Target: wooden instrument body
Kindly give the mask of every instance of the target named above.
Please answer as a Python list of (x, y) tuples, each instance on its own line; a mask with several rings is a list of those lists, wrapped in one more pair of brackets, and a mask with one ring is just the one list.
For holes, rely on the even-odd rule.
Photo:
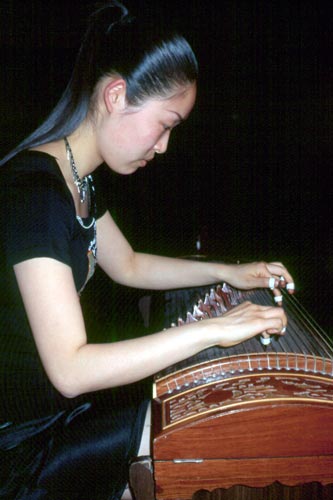
[(157, 500), (191, 499), (196, 491), (204, 489), (209, 491), (239, 485), (255, 487), (264, 487), (277, 481), (290, 486), (316, 481), (324, 485), (333, 483), (333, 365), (332, 358), (309, 353), (302, 347), (299, 352), (286, 352), (274, 347), (274, 342), (269, 352), (261, 349), (256, 352), (243, 353), (231, 352), (207, 361), (201, 361), (161, 375), (155, 381), (153, 405), (153, 458), (154, 462), (155, 494)]

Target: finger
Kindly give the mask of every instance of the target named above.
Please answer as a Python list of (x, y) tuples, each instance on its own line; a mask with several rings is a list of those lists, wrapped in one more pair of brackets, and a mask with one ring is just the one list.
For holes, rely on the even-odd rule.
[[(271, 344), (272, 338), (268, 331), (265, 331), (260, 334), (260, 341), (264, 348)], [(286, 332), (286, 326), (285, 326), (278, 332), (271, 330), (272, 335), (273, 334), (284, 335)]]
[(265, 332), (268, 334), (274, 334), (283, 335), (286, 331), (287, 322), (287, 318), (283, 309), (281, 308), (270, 307), (260, 310), (262, 311), (258, 314), (262, 317), (264, 326), (261, 332)]
[(288, 327), (284, 326), (283, 325), (281, 329), (267, 329), (267, 333), (273, 334), (276, 335), (284, 335), (286, 333), (287, 329), (287, 328)]
[(286, 284), (286, 288), (288, 292), (288, 293), (293, 294), (295, 290), (295, 286), (294, 282), (289, 282)]
[(280, 334), (282, 329), (287, 323), (287, 319), (284, 310), (278, 307), (266, 306), (246, 302), (230, 310), (220, 318), (226, 330), (222, 329), (224, 333), (231, 329), (229, 334), (227, 333), (220, 338), (219, 344), (225, 347), (234, 345), (247, 339), (257, 335), (262, 335), (263, 338), (267, 338), (271, 334), (275, 335)]
[[(287, 318), (285, 312), (282, 307), (265, 306), (248, 302), (246, 304), (246, 311), (244, 308), (244, 312), (249, 321), (252, 320), (256, 322), (257, 333), (262, 334), (265, 338), (264, 332), (269, 335), (270, 334), (276, 334), (280, 335), (285, 333), (287, 324)], [(239, 312), (240, 312), (239, 306), (233, 310)], [(241, 304), (245, 306), (245, 303)]]
[(272, 290), (274, 290), (276, 282), (276, 278), (273, 276), (269, 278), (268, 279), (268, 287)]
[(274, 288), (278, 287), (287, 289), (289, 293), (293, 293), (295, 289), (295, 286), (293, 278), (283, 264), (279, 262), (272, 262), (267, 264), (267, 268), (275, 279)]
[[(285, 288), (290, 294), (294, 293), (295, 289), (295, 285), (294, 282), (286, 282), (285, 278), (283, 276), (279, 276), (278, 284), (275, 286), (281, 288)], [(272, 290), (276, 287), (272, 288), (271, 288)], [(276, 285), (276, 281), (275, 279), (275, 283)]]
[(274, 297), (274, 301), (278, 306), (282, 306), (283, 298), (279, 289), (274, 289), (273, 292)]
[(263, 346), (266, 347), (271, 343), (271, 336), (266, 332), (262, 332), (260, 336), (260, 341)]
[(277, 285), (281, 288), (285, 288), (286, 284), (286, 280), (285, 280), (284, 276), (281, 275), (279, 278), (279, 285)]

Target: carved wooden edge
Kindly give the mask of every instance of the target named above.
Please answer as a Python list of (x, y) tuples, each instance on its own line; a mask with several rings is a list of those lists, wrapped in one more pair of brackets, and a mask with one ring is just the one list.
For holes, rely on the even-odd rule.
[[(179, 499), (194, 500), (213, 499), (217, 498), (222, 500), (223, 496), (219, 496), (215, 497), (214, 493), (231, 490), (234, 488), (266, 489), (275, 485), (283, 489), (301, 488), (307, 485), (316, 484), (325, 489), (333, 493), (333, 478), (331, 474), (329, 478), (320, 477), (318, 472), (312, 477), (308, 477), (300, 471), (300, 475), (297, 479), (297, 474), (293, 478), (285, 476), (278, 481), (274, 481), (273, 477), (269, 478), (254, 478), (251, 473), (252, 477), (246, 486), (247, 481), (243, 482), (239, 476), (235, 482), (229, 479), (233, 475), (228, 471), (229, 480), (223, 481), (221, 475), (218, 479), (214, 476), (216, 461), (212, 461), (211, 465), (205, 464), (213, 474), (209, 474), (210, 478), (206, 484), (197, 483), (198, 478), (191, 477), (191, 471), (193, 474), (193, 464), (185, 464), (185, 475), (181, 483), (184, 483), (185, 476), (191, 482), (193, 481), (192, 486), (183, 484), (180, 486), (178, 474), (175, 477), (172, 473), (169, 478), (168, 485), (164, 494), (159, 491), (155, 497), (154, 467), (152, 458), (148, 455), (134, 458), (130, 465), (130, 489), (133, 496), (134, 500), (160, 500), (165, 499), (170, 500)], [(324, 463), (319, 464), (325, 467), (323, 468), (331, 471), (332, 457), (317, 457), (320, 462), (320, 458), (324, 458)], [(278, 463), (270, 464), (265, 461), (265, 466), (276, 470)], [(223, 461), (222, 470), (231, 461)], [(163, 477), (168, 475), (164, 472)], [(258, 464), (263, 460), (259, 460)], [(238, 483), (239, 479), (242, 482)], [(176, 486), (176, 491), (173, 490)], [(291, 464), (288, 467), (289, 470)]]
[(312, 482), (294, 486), (286, 486), (276, 481), (268, 486), (261, 488), (255, 488), (239, 485), (232, 486), (231, 488), (225, 489), (221, 489), (219, 488), (212, 491), (204, 490), (199, 490), (192, 495), (191, 500), (226, 500), (235, 499), (258, 500), (267, 500), (268, 498), (271, 500), (297, 500), (314, 499), (329, 500), (333, 498), (333, 484), (323, 485), (317, 482)]
[(155, 500), (155, 491), (153, 469), (153, 462), (151, 456), (141, 456), (137, 457), (131, 461), (129, 469), (129, 484), (130, 490), (135, 500)]
[(314, 356), (297, 353), (280, 353), (282, 352), (270, 353), (254, 353), (231, 355), (227, 357), (214, 358), (182, 369), (155, 379), (153, 387), (153, 399), (161, 398), (179, 394), (212, 383), (221, 382), (244, 376), (251, 376), (257, 373), (270, 375), (273, 372), (288, 375), (293, 375), (320, 378), (325, 378), (333, 383), (333, 360), (324, 358), (318, 359)]
[(266, 459), (216, 460), (205, 460), (201, 463), (185, 463), (176, 464), (172, 462), (160, 461), (154, 461), (154, 470), (156, 486), (156, 500), (188, 500), (195, 497), (195, 493), (201, 491), (212, 492), (216, 490), (227, 489), (237, 486), (253, 488), (266, 488), (277, 482), (284, 487), (299, 487), (306, 484), (317, 483), (324, 487), (333, 488), (333, 456), (320, 456), (316, 457), (295, 457)]

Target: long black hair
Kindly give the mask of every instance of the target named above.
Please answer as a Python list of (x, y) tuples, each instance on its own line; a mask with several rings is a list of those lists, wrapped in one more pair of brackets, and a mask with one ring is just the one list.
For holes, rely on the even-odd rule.
[(0, 165), (22, 150), (60, 139), (72, 133), (88, 115), (93, 105), (94, 90), (102, 77), (115, 75), (124, 78), (127, 86), (126, 97), (129, 105), (138, 106), (148, 98), (167, 97), (179, 87), (196, 81), (198, 74), (197, 60), (189, 44), (184, 37), (173, 32), (169, 33), (163, 30), (160, 24), (147, 20), (140, 21), (130, 16), (126, 7), (117, 0), (112, 0), (99, 6), (90, 17), (88, 26), (79, 51), (72, 75), (64, 93), (51, 113), (40, 126), (1, 161)]

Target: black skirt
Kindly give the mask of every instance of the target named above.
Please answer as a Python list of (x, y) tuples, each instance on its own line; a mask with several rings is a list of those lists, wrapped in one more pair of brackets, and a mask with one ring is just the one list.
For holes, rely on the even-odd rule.
[(0, 498), (8, 500), (119, 500), (128, 482), (129, 461), (137, 455), (143, 428), (145, 416), (149, 399), (147, 387), (143, 384), (134, 384), (126, 387), (93, 393), (79, 398), (74, 408), (62, 410), (48, 416), (20, 423), (2, 422), (0, 428)]

